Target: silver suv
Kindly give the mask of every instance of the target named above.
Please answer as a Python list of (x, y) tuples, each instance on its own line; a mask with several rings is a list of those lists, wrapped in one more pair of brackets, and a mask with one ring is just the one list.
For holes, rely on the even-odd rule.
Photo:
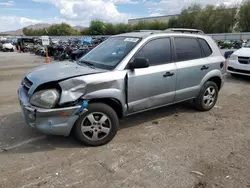
[(46, 134), (61, 135), (68, 136), (72, 131), (78, 140), (90, 146), (96, 146), (105, 144), (112, 140), (116, 134), (119, 124), (119, 118), (144, 111), (189, 100), (193, 101), (196, 108), (203, 111), (213, 108), (217, 100), (219, 90), (222, 88), (226, 74), (226, 64), (225, 60), (213, 39), (203, 34), (191, 34), (162, 31), (145, 31), (129, 33), (113, 36), (95, 48), (75, 63), (67, 62), (49, 64), (35, 69), (24, 78), (18, 92), (23, 115), (29, 125)]

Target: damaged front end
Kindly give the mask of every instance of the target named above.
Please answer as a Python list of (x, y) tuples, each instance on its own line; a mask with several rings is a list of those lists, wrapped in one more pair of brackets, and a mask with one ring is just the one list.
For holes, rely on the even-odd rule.
[(87, 110), (86, 108), (88, 104), (87, 101), (83, 100), (82, 104), (80, 104), (68, 107), (61, 107), (48, 109), (44, 108), (40, 108), (32, 105), (30, 104), (30, 100), (26, 89), (24, 85), (18, 90), (18, 94), (22, 113), (27, 123), (27, 124), (41, 132), (46, 134), (55, 135), (60, 135), (67, 136), (70, 134), (71, 130), (74, 125), (76, 121), (83, 112), (84, 114)]
[(116, 71), (112, 72), (105, 72), (73, 77), (66, 79), (43, 83), (39, 85), (35, 82), (33, 83), (27, 76), (24, 80), (18, 92), (19, 99), (23, 114), (26, 121), (30, 126), (46, 134), (68, 136), (78, 118), (87, 111), (88, 102), (98, 99), (110, 99), (119, 101), (124, 113), (126, 109), (125, 94), (125, 81), (126, 71)]

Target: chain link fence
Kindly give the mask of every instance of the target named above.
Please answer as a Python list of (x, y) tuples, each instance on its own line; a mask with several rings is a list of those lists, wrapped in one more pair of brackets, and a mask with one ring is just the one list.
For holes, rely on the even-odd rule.
[(246, 39), (250, 39), (250, 32), (246, 33), (228, 33), (212, 34), (206, 34), (210, 36), (215, 40), (237, 40)]

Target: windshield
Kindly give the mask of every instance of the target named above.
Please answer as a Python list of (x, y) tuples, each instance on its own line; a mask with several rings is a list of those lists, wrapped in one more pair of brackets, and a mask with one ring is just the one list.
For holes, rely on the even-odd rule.
[(243, 47), (250, 48), (250, 41)]
[(102, 43), (80, 59), (78, 64), (85, 63), (94, 67), (111, 70), (115, 68), (130, 51), (137, 45), (140, 40), (140, 38), (118, 37), (112, 37)]

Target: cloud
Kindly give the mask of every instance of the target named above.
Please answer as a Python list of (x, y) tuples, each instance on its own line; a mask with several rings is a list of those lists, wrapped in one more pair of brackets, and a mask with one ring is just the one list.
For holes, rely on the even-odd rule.
[(137, 0), (111, 0), (112, 3), (117, 4), (137, 4), (140, 2)]
[(41, 22), (38, 20), (36, 20), (23, 17), (9, 16), (0, 16), (0, 31), (6, 31), (15, 30), (21, 28), (22, 28), (31, 24), (35, 24)]
[(4, 2), (0, 2), (0, 6), (13, 6), (14, 5), (14, 1), (8, 1)]
[(219, 0), (221, 1), (215, 0), (173, 0), (175, 1), (167, 0), (162, 0), (158, 2), (152, 1), (153, 0), (149, 1), (145, 1), (145, 6), (148, 7), (148, 12), (150, 16), (155, 15), (164, 15), (179, 14), (183, 8), (184, 8), (194, 3), (197, 3), (203, 5), (201, 6), (205, 6), (208, 4), (216, 5), (223, 4), (227, 5), (228, 6), (233, 5), (237, 3), (241, 3), (243, 1), (241, 0)]
[(140, 0), (32, 0), (35, 2), (39, 2), (50, 3), (54, 5), (60, 10), (60, 13), (63, 18), (70, 21), (78, 21), (79, 24), (87, 25), (89, 24), (91, 20), (96, 20), (96, 19), (104, 21), (113, 22), (127, 22), (128, 19), (135, 16), (128, 13), (125, 13), (119, 12), (116, 5), (119, 4), (136, 4), (142, 1)]
[[(58, 24), (66, 21), (65, 19), (57, 18), (58, 17), (43, 19), (45, 20), (32, 19), (24, 17), (10, 16), (0, 16), (0, 32), (9, 31), (20, 29), (24, 28), (22, 27), (27, 27), (27, 26), (36, 24), (41, 23)], [(74, 22), (69, 21), (67, 23), (73, 26), (74, 24)]]

